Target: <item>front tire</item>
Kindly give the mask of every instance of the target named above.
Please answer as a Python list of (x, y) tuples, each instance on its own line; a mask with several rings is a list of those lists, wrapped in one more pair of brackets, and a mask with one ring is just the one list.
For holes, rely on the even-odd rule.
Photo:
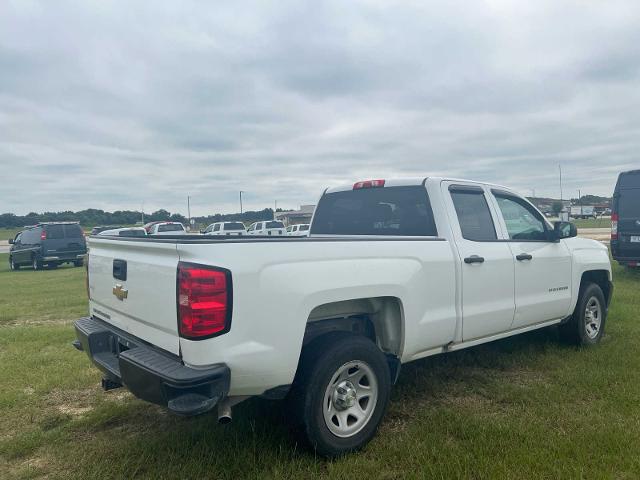
[(295, 421), (301, 440), (322, 456), (337, 457), (364, 447), (374, 436), (387, 408), (391, 386), (389, 366), (383, 352), (368, 338), (348, 333), (336, 332), (323, 337), (306, 348), (302, 355), (301, 362), (289, 399), (295, 403), (296, 412)]
[(9, 258), (10, 270), (15, 271), (19, 270), (20, 266), (21, 265), (16, 264), (12, 256)]
[(604, 334), (607, 312), (607, 307), (605, 298), (602, 290), (599, 285), (593, 283), (589, 283), (581, 288), (577, 304), (571, 319), (560, 327), (560, 332), (563, 339), (572, 344), (584, 346), (594, 345), (600, 342)]

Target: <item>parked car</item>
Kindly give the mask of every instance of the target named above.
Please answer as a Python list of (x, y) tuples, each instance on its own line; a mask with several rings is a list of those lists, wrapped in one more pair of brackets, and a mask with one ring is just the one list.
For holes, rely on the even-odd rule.
[(621, 173), (618, 178), (614, 192), (611, 219), (611, 249), (613, 258), (622, 265), (633, 267), (638, 267), (640, 260), (640, 169)]
[(360, 448), (372, 438), (383, 417), (402, 364), (428, 356), (451, 352), (544, 327), (559, 326), (564, 339), (588, 347), (601, 341), (613, 286), (607, 247), (596, 241), (577, 237), (575, 225), (563, 221), (551, 225), (529, 201), (503, 186), (442, 178), (365, 181), (328, 189), (321, 196), (312, 221), (309, 240), (286, 237), (279, 239), (243, 238), (227, 244), (205, 236), (171, 240), (148, 237), (129, 247), (116, 238), (91, 237), (88, 270), (90, 316), (76, 321), (77, 348), (85, 351), (104, 376), (103, 386), (107, 389), (125, 386), (135, 395), (182, 415), (198, 415), (217, 407), (220, 421), (231, 420), (231, 406), (251, 396), (287, 399), (287, 416), (309, 445), (322, 455), (337, 456)]
[(247, 232), (248, 235), (274, 236), (278, 236), (285, 235), (286, 229), (283, 223), (280, 221), (271, 220), (273, 221), (262, 221), (253, 223), (248, 229)]
[(143, 237), (147, 236), (146, 230), (142, 227), (124, 227), (110, 230), (106, 230), (99, 233), (98, 235), (105, 236), (110, 236), (133, 237)]
[(291, 225), (286, 228), (286, 234), (289, 236), (308, 236), (309, 232), (310, 224), (297, 224), (295, 225)]
[(201, 232), (205, 235), (229, 235), (240, 236), (246, 234), (246, 230), (242, 222), (217, 222), (210, 225), (204, 230)]
[(94, 227), (93, 227), (90, 233), (90, 235), (95, 235), (99, 234), (104, 231), (109, 230), (124, 228), (120, 226), (96, 226)]
[(14, 238), (9, 240), (11, 246), (9, 254), (10, 270), (17, 270), (23, 266), (30, 266), (35, 270), (42, 269), (45, 265), (54, 268), (64, 263), (72, 263), (76, 266), (82, 266), (87, 251), (84, 233), (78, 223), (70, 222), (52, 222), (48, 223), (41, 223), (20, 232)]
[(151, 226), (148, 232), (149, 235), (154, 235), (158, 236), (167, 235), (187, 235), (185, 228), (182, 223), (176, 222), (161, 222), (155, 224)]

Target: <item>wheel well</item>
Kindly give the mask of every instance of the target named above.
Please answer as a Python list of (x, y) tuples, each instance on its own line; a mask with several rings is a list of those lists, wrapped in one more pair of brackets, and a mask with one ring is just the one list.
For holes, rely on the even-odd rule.
[(610, 299), (611, 287), (609, 280), (609, 273), (605, 270), (595, 270), (589, 271), (583, 273), (581, 280), (580, 288), (582, 288), (589, 283), (594, 283), (598, 285), (602, 290), (604, 294), (605, 299), (608, 303)]
[(312, 310), (307, 320), (303, 346), (327, 333), (335, 331), (347, 331), (366, 336), (376, 343), (383, 352), (397, 358), (401, 355), (403, 332), (403, 326), (401, 302), (397, 297), (373, 297), (334, 302), (318, 306)]

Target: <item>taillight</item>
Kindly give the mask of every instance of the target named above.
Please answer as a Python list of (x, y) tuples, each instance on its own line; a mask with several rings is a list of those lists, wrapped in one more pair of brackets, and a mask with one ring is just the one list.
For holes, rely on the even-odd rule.
[(42, 240), (46, 240), (47, 236), (46, 235), (46, 231), (43, 229), (41, 232), (40, 239)]
[(232, 289), (231, 274), (228, 270), (183, 262), (179, 262), (178, 266), (177, 291), (178, 317), (178, 327), (180, 336), (189, 339), (199, 339), (208, 338), (226, 333), (230, 328), (232, 308)]
[(353, 190), (361, 189), (366, 188), (371, 188), (384, 187), (385, 183), (385, 179), (378, 179), (376, 180), (369, 180), (357, 182), (353, 185)]
[(611, 240), (617, 240), (618, 238), (618, 222), (619, 218), (617, 213), (612, 213), (611, 218)]

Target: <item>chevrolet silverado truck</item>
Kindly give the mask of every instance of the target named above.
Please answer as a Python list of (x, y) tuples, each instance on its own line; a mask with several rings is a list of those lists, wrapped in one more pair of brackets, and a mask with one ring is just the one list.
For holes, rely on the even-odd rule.
[(505, 187), (470, 181), (431, 177), (399, 180), (368, 180), (324, 190), (313, 217), (309, 237), (250, 237), (172, 236), (137, 238), (94, 236), (89, 239), (88, 272), (89, 315), (76, 321), (76, 348), (83, 350), (102, 373), (104, 390), (125, 386), (138, 398), (164, 406), (179, 415), (200, 415), (217, 407), (220, 421), (231, 421), (231, 406), (252, 396), (287, 400), (286, 409), (298, 435), (319, 454), (335, 457), (362, 447), (374, 436), (403, 363), (470, 347), (540, 328), (559, 326), (563, 338), (580, 345), (596, 345), (602, 337), (612, 292), (611, 268), (607, 248), (598, 242), (576, 237), (575, 225), (565, 222), (550, 223), (529, 201)]

